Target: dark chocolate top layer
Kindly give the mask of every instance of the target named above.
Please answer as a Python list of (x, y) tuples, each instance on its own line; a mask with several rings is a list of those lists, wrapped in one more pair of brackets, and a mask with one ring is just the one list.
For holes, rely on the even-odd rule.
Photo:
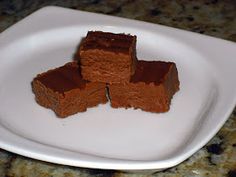
[(167, 73), (169, 72), (169, 70), (172, 66), (176, 64), (172, 62), (156, 61), (147, 61), (139, 60), (137, 63), (135, 74), (131, 77), (131, 82), (135, 83), (140, 82), (144, 82), (148, 84), (151, 83), (153, 83), (157, 85), (163, 82)]
[(123, 34), (116, 34), (108, 32), (94, 31), (89, 31), (87, 34), (86, 38), (83, 41), (80, 49), (82, 50), (97, 49), (110, 51), (119, 53), (123, 53), (128, 54), (132, 49), (133, 45), (137, 44), (136, 43), (136, 36), (129, 35)]
[(77, 88), (82, 89), (85, 87), (86, 81), (82, 79), (82, 78), (78, 64), (75, 62), (70, 62), (61, 67), (54, 69), (38, 75), (38, 76), (34, 79), (39, 81), (47, 87), (51, 89), (56, 92), (63, 93), (70, 90), (75, 89)]

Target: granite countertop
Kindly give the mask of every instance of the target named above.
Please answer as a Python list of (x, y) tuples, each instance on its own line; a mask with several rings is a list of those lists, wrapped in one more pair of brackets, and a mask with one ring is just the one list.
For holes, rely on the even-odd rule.
[[(201, 0), (197, 1), (179, 0), (169, 1), (155, 0), (122, 0), (118, 1), (114, 0), (79, 0), (81, 1), (71, 0), (66, 1), (58, 0), (40, 0), (36, 1), (30, 0), (0, 0), (0, 32), (1, 32), (26, 16), (40, 8), (49, 5), (55, 5), (75, 9), (106, 14), (156, 23), (205, 34), (236, 42), (236, 0), (226, 0), (222, 1), (214, 0)], [(59, 165), (40, 161), (28, 158), (0, 149), (0, 177), (50, 177), (55, 176), (60, 177), (91, 176), (102, 177), (100, 176), (129, 177), (133, 176), (166, 177), (179, 177), (183, 176), (192, 177), (203, 177), (207, 176), (214, 177), (236, 177), (236, 108), (227, 121), (215, 137), (205, 146), (188, 159), (177, 166), (160, 172), (152, 173), (147, 172), (143, 174), (137, 173), (128, 173), (110, 170), (88, 169)]]

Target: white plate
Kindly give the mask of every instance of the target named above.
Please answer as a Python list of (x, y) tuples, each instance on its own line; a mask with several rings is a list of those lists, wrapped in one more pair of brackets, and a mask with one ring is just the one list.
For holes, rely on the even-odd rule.
[[(18, 154), (50, 162), (75, 166), (94, 168), (131, 170), (150, 169), (164, 169), (178, 164), (188, 158), (211, 139), (222, 126), (235, 106), (236, 100), (236, 43), (163, 26), (120, 18), (72, 10), (56, 7), (46, 7), (34, 13), (3, 32), (0, 36), (0, 136), (0, 147)], [(138, 36), (137, 50), (139, 59), (154, 60), (164, 60), (176, 62), (179, 73), (180, 83), (180, 91), (173, 97), (170, 112), (161, 114), (148, 113), (138, 110), (112, 109), (108, 104), (89, 109), (84, 113), (80, 113), (63, 120), (56, 117), (53, 112), (38, 105), (31, 90), (31, 81), (37, 74), (58, 66), (70, 61), (82, 37), (86, 36), (87, 30), (97, 30), (129, 33)]]

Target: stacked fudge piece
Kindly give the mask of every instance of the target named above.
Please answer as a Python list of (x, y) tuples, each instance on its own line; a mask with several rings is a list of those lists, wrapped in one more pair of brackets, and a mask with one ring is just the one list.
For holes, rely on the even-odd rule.
[(95, 106), (101, 103), (106, 103), (108, 100), (106, 96), (106, 89), (110, 100), (112, 108), (117, 108), (122, 107), (127, 108), (132, 107), (136, 109), (139, 108), (145, 111), (154, 112), (165, 112), (169, 110), (172, 96), (179, 90), (179, 82), (177, 69), (175, 63), (171, 62), (137, 60), (136, 55), (136, 36), (97, 31), (89, 31), (87, 35), (82, 41), (78, 50), (79, 61), (70, 62), (63, 66), (38, 75), (32, 82), (33, 91), (37, 102), (44, 107), (50, 108), (56, 113), (58, 117), (65, 117), (80, 112), (86, 111), (87, 108)]
[(63, 118), (76, 113), (86, 111), (87, 108), (95, 106), (101, 103), (107, 103), (106, 90), (106, 84), (98, 82), (90, 82), (83, 79), (80, 73), (80, 68), (77, 62), (69, 62), (63, 66), (46, 72), (38, 75), (34, 79), (32, 83), (32, 87), (37, 103), (44, 107), (52, 109), (56, 114), (59, 117)]
[(79, 49), (78, 54), (80, 59), (82, 74), (83, 78), (90, 81), (100, 82), (107, 83), (125, 83), (129, 82), (132, 74), (134, 74), (136, 62), (137, 62), (136, 55), (136, 36), (127, 35), (123, 34), (119, 34), (107, 33), (98, 31), (92, 32), (90, 31), (82, 42)]
[(152, 112), (165, 112), (169, 110), (170, 106), (171, 99), (174, 94), (179, 88), (179, 83), (178, 79), (177, 70), (175, 64), (171, 62), (153, 61), (149, 61), (139, 60), (137, 63), (135, 74), (131, 76), (130, 82), (126, 83), (119, 83), (109, 84), (109, 93), (111, 102), (111, 106), (115, 108), (122, 107), (128, 108), (132, 107), (136, 109), (139, 108), (145, 111)]

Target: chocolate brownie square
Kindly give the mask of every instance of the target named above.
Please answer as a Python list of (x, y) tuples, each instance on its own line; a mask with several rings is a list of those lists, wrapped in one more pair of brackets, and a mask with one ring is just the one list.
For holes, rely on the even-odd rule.
[(59, 117), (63, 118), (74, 114), (78, 112), (84, 112), (88, 107), (92, 107), (97, 105), (101, 103), (107, 103), (106, 90), (106, 85), (103, 83), (94, 82), (92, 83), (81, 78), (80, 69), (76, 62), (70, 62), (61, 67), (54, 69), (38, 75), (34, 78), (32, 83), (32, 87), (37, 103), (44, 107), (52, 109), (56, 114)]
[(177, 69), (175, 63), (171, 62), (155, 61), (144, 61), (140, 60), (137, 64), (136, 72), (131, 78), (130, 82), (125, 84), (121, 83), (111, 84), (109, 86), (109, 94), (111, 102), (111, 106), (115, 108), (122, 107), (128, 108), (131, 107), (135, 108), (139, 108), (145, 111), (152, 112), (165, 112), (169, 110), (172, 96), (179, 90), (179, 82)]
[(114, 83), (129, 82), (131, 75), (135, 72), (136, 54), (136, 36), (134, 36), (123, 34), (116, 34), (107, 32), (95, 31), (88, 31), (86, 38), (82, 40), (81, 44), (79, 48), (79, 55), (81, 66), (82, 75), (84, 79), (95, 82)]

